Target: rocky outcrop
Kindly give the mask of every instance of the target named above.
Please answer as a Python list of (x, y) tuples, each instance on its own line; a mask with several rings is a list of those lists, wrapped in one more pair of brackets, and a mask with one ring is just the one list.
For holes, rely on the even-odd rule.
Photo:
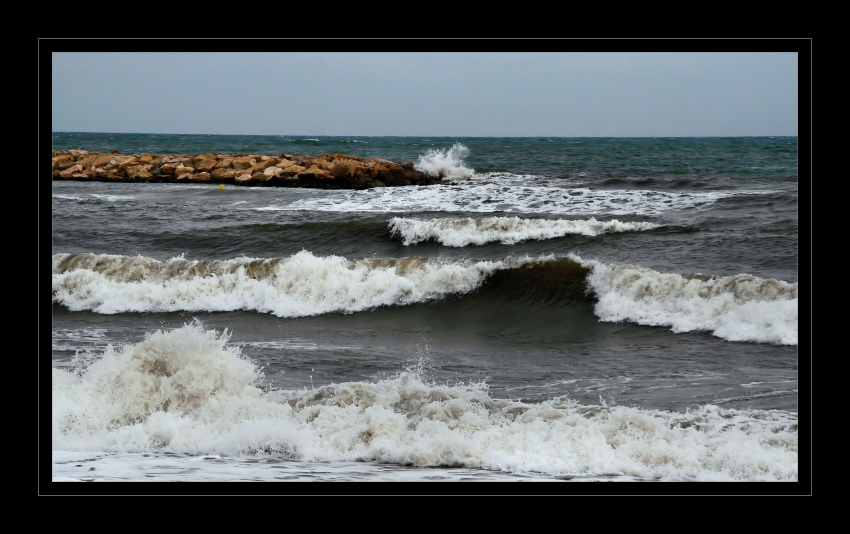
[(61, 151), (53, 150), (52, 155), (52, 180), (190, 183), (227, 183), (245, 186), (301, 187), (335, 189), (364, 189), (376, 187), (413, 185), (434, 185), (442, 182), (414, 169), (411, 162), (395, 162), (380, 158), (367, 158), (338, 154), (322, 154), (318, 156), (233, 154), (210, 153), (190, 155), (121, 154), (117, 151), (107, 154), (82, 150)]

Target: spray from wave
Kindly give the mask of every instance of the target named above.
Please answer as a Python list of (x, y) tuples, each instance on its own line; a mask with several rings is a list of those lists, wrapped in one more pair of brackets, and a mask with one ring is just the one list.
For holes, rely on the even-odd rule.
[(464, 159), (468, 156), (469, 152), (468, 148), (459, 143), (455, 143), (450, 149), (431, 149), (424, 155), (420, 155), (418, 163), (414, 165), (415, 169), (422, 172), (431, 177), (436, 178), (450, 179), (469, 178), (474, 175), (474, 170), (465, 166)]
[(453, 466), (517, 472), (535, 472), (583, 475), (614, 474), (673, 480), (795, 480), (797, 476), (797, 417), (792, 412), (721, 409), (712, 405), (681, 413), (613, 406), (585, 406), (562, 398), (535, 404), (490, 398), (486, 384), (444, 385), (424, 382), (416, 365), (394, 377), (373, 383), (359, 382), (338, 383), (311, 390), (276, 390), (262, 387), (263, 376), (258, 367), (227, 342), (227, 332), (219, 334), (196, 321), (174, 330), (150, 333), (143, 341), (116, 349), (110, 346), (99, 356), (72, 371), (52, 369), (52, 447), (54, 451), (170, 452), (189, 454), (247, 455), (281, 457), (301, 461), (370, 461), (419, 466)]
[(409, 219), (396, 217), (389, 222), (389, 229), (393, 235), (401, 238), (404, 245), (409, 245), (429, 240), (438, 242), (445, 246), (462, 247), (472, 244), (481, 245), (491, 242), (499, 242), (503, 244), (513, 244), (527, 240), (540, 240), (556, 238), (571, 234), (594, 236), (605, 233), (648, 230), (657, 228), (661, 225), (645, 222), (621, 222), (615, 219), (608, 221), (597, 221), (594, 217), (587, 220), (570, 220), (522, 219), (518, 217), (489, 217), (476, 219), (470, 218)]

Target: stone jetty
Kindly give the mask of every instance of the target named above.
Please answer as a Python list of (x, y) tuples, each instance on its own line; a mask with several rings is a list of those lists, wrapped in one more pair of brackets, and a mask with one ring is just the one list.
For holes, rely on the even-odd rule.
[(395, 162), (380, 158), (364, 158), (339, 154), (322, 154), (318, 156), (237, 154), (207, 153), (195, 155), (173, 155), (105, 153), (83, 150), (58, 151), (52, 150), (52, 180), (119, 182), (199, 183), (232, 184), (246, 186), (298, 187), (336, 189), (363, 189), (388, 186), (431, 185), (442, 183), (439, 177), (435, 178), (414, 169), (411, 162)]

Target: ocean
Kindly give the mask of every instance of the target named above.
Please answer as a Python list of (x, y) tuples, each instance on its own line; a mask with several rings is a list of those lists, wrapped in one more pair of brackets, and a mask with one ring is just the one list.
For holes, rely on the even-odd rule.
[(53, 133), (53, 149), (156, 154), (344, 154), (413, 162), (416, 169), (445, 176), (443, 185), (334, 190), (182, 184), (52, 181), (52, 358), (51, 417), (52, 481), (798, 481), (798, 137), (670, 138), (524, 138), (352, 137)]

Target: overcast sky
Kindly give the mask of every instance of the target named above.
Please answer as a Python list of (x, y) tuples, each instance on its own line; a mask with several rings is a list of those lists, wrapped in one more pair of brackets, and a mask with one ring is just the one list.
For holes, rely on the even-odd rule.
[(233, 53), (68, 53), (52, 53), (52, 131), (162, 133), (375, 136), (745, 136), (798, 135), (798, 59), (796, 53)]

